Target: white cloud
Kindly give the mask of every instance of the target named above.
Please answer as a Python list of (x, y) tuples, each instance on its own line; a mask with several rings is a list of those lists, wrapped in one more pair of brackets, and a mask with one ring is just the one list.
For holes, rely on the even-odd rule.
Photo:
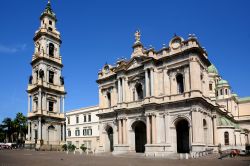
[(1, 44), (0, 45), (0, 52), (3, 53), (10, 53), (10, 54), (25, 50), (27, 46), (26, 44), (21, 44), (10, 46), (5, 45)]

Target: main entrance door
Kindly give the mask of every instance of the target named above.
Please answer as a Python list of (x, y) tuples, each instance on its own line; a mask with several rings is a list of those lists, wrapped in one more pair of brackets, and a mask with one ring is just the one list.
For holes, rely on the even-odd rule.
[(112, 127), (109, 127), (107, 131), (109, 141), (110, 147), (110, 148), (111, 153), (114, 149), (113, 144), (113, 131)]
[(137, 153), (143, 153), (145, 152), (146, 136), (146, 126), (144, 122), (140, 121), (136, 122), (135, 123), (134, 129), (135, 133), (135, 149)]
[(188, 121), (183, 119), (183, 120), (178, 121), (176, 125), (177, 141), (177, 152), (180, 153), (189, 153), (190, 149), (189, 148), (189, 128)]

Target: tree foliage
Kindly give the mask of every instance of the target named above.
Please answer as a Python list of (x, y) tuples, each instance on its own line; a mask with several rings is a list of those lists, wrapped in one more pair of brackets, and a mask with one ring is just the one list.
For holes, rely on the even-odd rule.
[(5, 118), (0, 125), (0, 142), (15, 142), (20, 143), (24, 141), (26, 133), (27, 133), (27, 117), (26, 117), (21, 113), (19, 112), (15, 115), (17, 116), (13, 119), (12, 119), (8, 117)]

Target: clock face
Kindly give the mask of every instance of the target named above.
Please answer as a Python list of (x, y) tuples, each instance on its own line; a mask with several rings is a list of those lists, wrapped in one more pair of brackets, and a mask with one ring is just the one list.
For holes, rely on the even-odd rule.
[(179, 48), (181, 45), (181, 41), (178, 39), (177, 39), (173, 41), (171, 45), (172, 48), (175, 49)]

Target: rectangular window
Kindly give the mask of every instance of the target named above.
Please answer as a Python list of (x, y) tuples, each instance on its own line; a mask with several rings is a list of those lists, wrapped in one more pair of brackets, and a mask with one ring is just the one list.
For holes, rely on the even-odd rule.
[(52, 112), (53, 112), (54, 102), (49, 101), (49, 111)]
[(70, 124), (70, 117), (68, 117), (68, 124)]
[(213, 85), (211, 84), (209, 84), (209, 90), (212, 91), (213, 89)]
[(75, 136), (80, 136), (80, 131), (81, 130), (77, 129), (75, 131)]
[(80, 117), (76, 116), (76, 123), (79, 123), (79, 118)]
[(49, 83), (52, 83), (53, 85), (54, 81), (54, 72), (53, 71), (49, 71)]
[(52, 31), (52, 28), (50, 27), (47, 29), (50, 31)]
[(71, 132), (72, 131), (68, 130), (68, 137), (71, 137)]
[(84, 117), (84, 122), (87, 122), (87, 118), (85, 114)]
[(91, 114), (89, 114), (88, 117), (88, 122), (91, 122)]
[(50, 19), (49, 21), (49, 25), (52, 25), (52, 21)]
[(87, 133), (86, 129), (83, 129), (83, 136), (86, 136), (87, 134)]
[(88, 129), (88, 135), (92, 136), (92, 129)]

